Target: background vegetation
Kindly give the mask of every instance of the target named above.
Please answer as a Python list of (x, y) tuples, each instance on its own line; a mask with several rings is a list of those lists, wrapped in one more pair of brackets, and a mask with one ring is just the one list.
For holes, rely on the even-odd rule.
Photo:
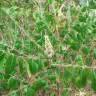
[(94, 0), (0, 0), (0, 96), (96, 96), (96, 1)]

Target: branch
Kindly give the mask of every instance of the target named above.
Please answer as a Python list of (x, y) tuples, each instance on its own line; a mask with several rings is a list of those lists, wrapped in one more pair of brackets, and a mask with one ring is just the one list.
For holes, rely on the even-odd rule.
[(52, 63), (51, 68), (78, 68), (91, 69), (96, 69), (96, 66), (89, 66), (83, 65), (83, 66), (76, 64), (77, 65), (69, 64), (64, 64), (66, 65), (62, 64), (53, 64)]

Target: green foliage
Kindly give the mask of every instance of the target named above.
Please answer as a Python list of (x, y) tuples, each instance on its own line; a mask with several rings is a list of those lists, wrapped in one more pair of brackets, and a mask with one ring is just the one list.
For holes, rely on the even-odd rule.
[(19, 87), (19, 80), (11, 77), (10, 79), (9, 77), (8, 84), (8, 88), (12, 90), (13, 89), (15, 89)]
[(87, 82), (87, 78), (88, 74), (87, 71), (82, 69), (80, 72), (80, 76), (77, 77), (76, 82), (76, 86), (80, 88), (82, 88), (86, 86)]
[(6, 61), (5, 68), (5, 74), (6, 78), (9, 78), (13, 73), (14, 75), (16, 64), (16, 56), (12, 54), (9, 54), (9, 55)]
[(29, 62), (29, 68), (31, 73), (33, 74), (37, 72), (38, 72), (38, 65), (34, 60), (30, 59)]
[(0, 60), (1, 62), (4, 58), (5, 54), (3, 51), (0, 51)]
[(46, 81), (42, 79), (37, 79), (33, 86), (32, 87), (33, 89), (37, 91), (38, 90), (42, 88), (44, 88), (45, 84), (46, 86)]
[(91, 76), (91, 86), (94, 91), (96, 91), (96, 71), (92, 71), (91, 74), (92, 78)]
[[(96, 4), (95, 0), (1, 0), (0, 3), (0, 95), (13, 96), (51, 96), (76, 96), (76, 91), (80, 91), (84, 90), (87, 96), (86, 88), (88, 85), (88, 89), (93, 92), (93, 95), (96, 90), (96, 17)], [(52, 54), (51, 53), (50, 49), (53, 49), (54, 52), (54, 57), (48, 58), (45, 53), (46, 48), (49, 52), (48, 55)], [(48, 36), (49, 42), (45, 37), (46, 34)], [(53, 48), (48, 47), (52, 45)]]
[(30, 87), (29, 88), (28, 86), (27, 91), (25, 96), (36, 96), (36, 91)]

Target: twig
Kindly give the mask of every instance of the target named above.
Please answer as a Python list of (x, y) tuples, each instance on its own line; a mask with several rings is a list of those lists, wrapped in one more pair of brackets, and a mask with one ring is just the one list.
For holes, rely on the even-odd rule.
[(74, 68), (78, 68), (91, 69), (96, 69), (96, 66), (87, 66), (85, 65), (81, 66), (77, 64), (78, 65), (66, 64), (52, 64), (51, 67), (56, 68), (69, 68), (73, 67)]

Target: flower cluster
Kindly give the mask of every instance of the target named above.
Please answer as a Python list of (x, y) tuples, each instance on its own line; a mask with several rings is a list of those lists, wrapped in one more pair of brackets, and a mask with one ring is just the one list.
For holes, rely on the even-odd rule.
[(45, 37), (45, 52), (44, 50), (45, 54), (49, 57), (47, 58), (53, 58), (51, 57), (55, 54), (54, 53), (53, 47), (50, 41), (48, 36), (47, 35), (43, 36)]

